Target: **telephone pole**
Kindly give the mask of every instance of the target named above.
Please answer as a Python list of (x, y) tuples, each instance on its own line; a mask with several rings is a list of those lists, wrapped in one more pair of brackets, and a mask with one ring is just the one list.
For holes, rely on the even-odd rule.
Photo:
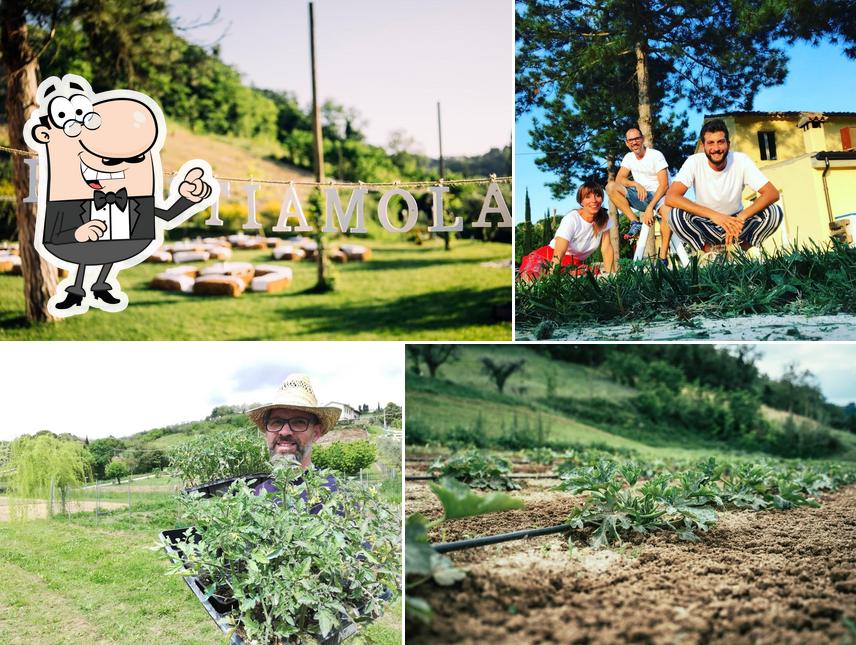
[(439, 175), (441, 179), (444, 178), (445, 173), (444, 170), (444, 162), (442, 140), (441, 115), (440, 103), (438, 100), (437, 105), (438, 135), (439, 139)]

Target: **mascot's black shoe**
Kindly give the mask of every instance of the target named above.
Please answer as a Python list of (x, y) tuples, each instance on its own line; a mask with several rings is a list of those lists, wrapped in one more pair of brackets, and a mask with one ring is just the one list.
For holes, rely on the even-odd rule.
[(82, 303), (83, 297), (82, 295), (78, 295), (66, 292), (66, 298), (61, 302), (55, 305), (56, 309), (70, 309), (71, 307), (78, 306)]
[(105, 289), (103, 290), (93, 290), (93, 295), (95, 298), (103, 301), (107, 304), (112, 305), (119, 304), (120, 300), (111, 294), (109, 290)]

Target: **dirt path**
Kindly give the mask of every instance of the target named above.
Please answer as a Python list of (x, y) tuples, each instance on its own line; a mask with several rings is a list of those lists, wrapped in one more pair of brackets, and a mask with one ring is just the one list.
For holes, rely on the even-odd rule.
[[(26, 515), (28, 519), (41, 519), (47, 517), (47, 502), (41, 501), (28, 503), (26, 506)], [(68, 511), (72, 513), (82, 511), (94, 511), (97, 504), (93, 501), (72, 501), (67, 504)], [(4, 522), (9, 520), (11, 510), (8, 502), (8, 498), (0, 497), (0, 522)], [(127, 504), (101, 501), (97, 506), (102, 510), (108, 510), (127, 507)], [(59, 503), (55, 502), (54, 511), (59, 513)]]
[[(430, 587), (423, 595), (434, 608), (435, 618), (430, 628), (408, 626), (407, 643), (618, 643), (623, 642), (658, 643), (786, 644), (845, 643), (856, 636), (843, 620), (856, 621), (856, 487), (852, 486), (824, 497), (822, 509), (806, 508), (758, 513), (745, 511), (722, 513), (718, 524), (697, 543), (682, 542), (672, 533), (636, 537), (633, 544), (614, 551), (579, 548), (570, 553), (564, 537), (550, 536), (450, 554), (455, 562), (469, 570), (467, 579), (450, 588)], [(489, 516), (474, 518), (470, 527), (458, 526), (454, 533), (480, 534), (484, 528), (506, 529), (515, 523), (510, 513), (494, 515), (502, 526), (483, 527)], [(534, 507), (543, 521), (553, 522), (552, 510)]]
[[(687, 325), (673, 321), (662, 321), (627, 323), (605, 323), (561, 326), (555, 330), (549, 340), (668, 340), (706, 339), (736, 341), (741, 340), (856, 340), (856, 316), (846, 314), (815, 316), (778, 314), (744, 316), (724, 319), (694, 317)], [(516, 340), (535, 340), (533, 328), (517, 326)]]

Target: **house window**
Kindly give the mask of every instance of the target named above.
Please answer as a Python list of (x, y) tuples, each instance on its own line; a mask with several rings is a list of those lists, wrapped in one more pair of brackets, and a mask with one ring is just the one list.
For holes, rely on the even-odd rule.
[(777, 158), (776, 154), (775, 133), (762, 131), (758, 133), (758, 140), (761, 160), (776, 160)]

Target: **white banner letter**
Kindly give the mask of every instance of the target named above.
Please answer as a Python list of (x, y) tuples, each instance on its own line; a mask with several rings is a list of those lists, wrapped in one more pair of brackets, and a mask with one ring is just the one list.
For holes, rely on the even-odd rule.
[(433, 186), (428, 189), (433, 195), (432, 215), (433, 213), (433, 225), (428, 227), (428, 232), (457, 232), (463, 230), (463, 221), (461, 217), (456, 217), (453, 223), (447, 226), (444, 224), (443, 209), (443, 194), (449, 192), (449, 188), (445, 186)]
[[(503, 228), (508, 228), (512, 226), (512, 219), (506, 203), (497, 183), (491, 182), (486, 193), (478, 220), (471, 225), (474, 227), (491, 227), (490, 223), (486, 221), (486, 216), (490, 213), (501, 213), (502, 219), (497, 226)], [(497, 206), (489, 206), (491, 198), (495, 199)]]
[(37, 202), (37, 176), (38, 158), (26, 158), (22, 161), (28, 166), (28, 195), (23, 200), (24, 203), (33, 203)]
[[(225, 223), (219, 218), (220, 199), (219, 198), (212, 206), (211, 215), (204, 223), (208, 226), (221, 226)], [(220, 187), (220, 198), (227, 196), (230, 194), (230, 182), (222, 180), (218, 180)]]
[[(332, 215), (335, 211), (341, 232), (368, 233), (364, 223), (364, 198), (368, 191), (357, 187), (352, 193), (344, 217), (342, 213), (342, 205), (337, 190), (331, 187), (324, 190), (326, 205), (325, 225), (322, 229), (323, 232), (333, 233), (337, 231), (332, 222)], [(355, 210), (356, 212), (356, 227), (350, 227), (350, 222)]]
[(248, 213), (247, 222), (241, 227), (246, 230), (257, 230), (263, 228), (256, 218), (256, 210), (255, 193), (259, 190), (259, 185), (250, 183), (244, 187), (244, 188), (247, 193), (247, 199)]
[[(415, 225), (418, 218), (418, 207), (416, 202), (412, 195), (407, 191), (402, 189), (393, 189), (384, 193), (378, 204), (378, 217), (382, 226), (386, 231), (396, 233), (405, 233), (412, 229)], [(390, 222), (387, 210), (390, 199), (395, 195), (402, 197), (407, 205), (407, 220), (402, 228), (397, 228)]]
[[(271, 229), (275, 232), (288, 232), (292, 231), (292, 227), (286, 223), (290, 215), (297, 218), (299, 224), (293, 230), (296, 232), (307, 232), (312, 230), (312, 227), (308, 225), (298, 196), (294, 185), (291, 183), (286, 191), (277, 224)], [(292, 214), (292, 205), (294, 205), (293, 212)]]

